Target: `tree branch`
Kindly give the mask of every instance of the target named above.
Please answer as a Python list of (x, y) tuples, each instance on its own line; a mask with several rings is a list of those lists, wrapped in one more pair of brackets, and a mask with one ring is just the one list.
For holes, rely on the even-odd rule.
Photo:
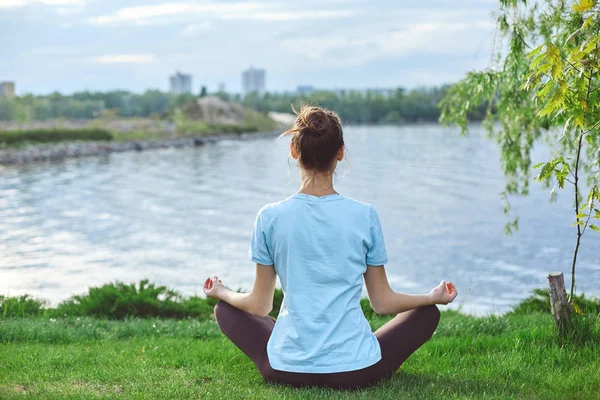
[(585, 223), (581, 234), (583, 235), (585, 232), (587, 228), (591, 217), (594, 204), (593, 200), (592, 199), (588, 212), (588, 216)]
[[(579, 177), (578, 177), (580, 157), (583, 143), (583, 136), (595, 128), (593, 127), (583, 132), (579, 135), (575, 168), (574, 190), (575, 200), (575, 208), (577, 227), (577, 235), (576, 246), (574, 252), (571, 272), (572, 276), (569, 301), (572, 303), (574, 299), (575, 277), (575, 270), (578, 252), (582, 236), (587, 226), (587, 221), (584, 227), (584, 231), (582, 232), (580, 223), (580, 218), (576, 217), (579, 215), (579, 190), (578, 185)], [(591, 70), (588, 80), (586, 99), (586, 104), (589, 104), (591, 89), (592, 77), (595, 71)], [(584, 111), (583, 121), (585, 125), (589, 105)], [(591, 209), (588, 215), (588, 221), (591, 214)], [(598, 44), (596, 43), (595, 49), (598, 50)]]

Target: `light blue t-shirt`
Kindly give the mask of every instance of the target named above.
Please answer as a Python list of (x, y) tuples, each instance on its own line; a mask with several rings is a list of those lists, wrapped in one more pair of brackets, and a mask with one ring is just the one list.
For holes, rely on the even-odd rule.
[(274, 266), (284, 292), (284, 299), (273, 331), (267, 346), (268, 357), (273, 370), (308, 373), (333, 373), (361, 369), (373, 365), (381, 359), (380, 347), (360, 307), (363, 278), (367, 265), (378, 266), (388, 263), (382, 230), (377, 213), (372, 206), (337, 194), (320, 197), (303, 194), (295, 194), (285, 200), (267, 205), (260, 210), (254, 226), (250, 249), (250, 257), (255, 263)]

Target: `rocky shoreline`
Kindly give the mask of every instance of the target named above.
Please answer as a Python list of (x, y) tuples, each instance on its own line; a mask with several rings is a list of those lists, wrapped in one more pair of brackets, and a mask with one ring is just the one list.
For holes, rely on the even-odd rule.
[(68, 159), (107, 155), (111, 153), (134, 151), (142, 151), (171, 148), (197, 147), (223, 140), (241, 140), (259, 137), (275, 136), (281, 132), (274, 130), (273, 132), (232, 134), (222, 134), (209, 136), (162, 139), (148, 139), (117, 142), (85, 141), (32, 145), (21, 148), (10, 148), (0, 149), (0, 165), (22, 165), (35, 163), (54, 162)]

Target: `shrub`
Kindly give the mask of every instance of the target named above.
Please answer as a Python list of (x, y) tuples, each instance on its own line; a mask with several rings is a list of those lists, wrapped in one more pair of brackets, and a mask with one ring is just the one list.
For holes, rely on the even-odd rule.
[[(194, 318), (201, 320), (209, 320), (214, 311), (214, 307), (218, 301), (210, 298), (204, 298), (197, 296), (185, 297), (175, 291), (151, 283), (147, 280), (143, 280), (138, 284), (125, 284), (121, 282), (109, 283), (99, 287), (90, 288), (87, 294), (73, 296), (53, 308), (45, 308), (48, 302), (32, 298), (28, 295), (17, 297), (10, 297), (0, 296), (0, 318), (35, 316), (60, 317), (66, 316), (73, 317), (81, 317), (85, 316), (106, 319), (121, 320), (131, 318), (171, 318), (175, 319)], [(283, 299), (283, 293), (281, 289), (276, 289), (274, 294), (273, 309), (270, 314), (274, 319), (278, 315)]]
[(33, 143), (42, 143), (68, 141), (84, 140), (91, 141), (109, 141), (113, 139), (111, 133), (102, 129), (31, 129), (33, 130), (13, 131), (0, 131), (0, 145), (7, 146), (13, 146), (22, 143), (32, 142)]
[(256, 126), (251, 124), (244, 124), (240, 125), (228, 124), (208, 123), (203, 121), (186, 121), (177, 121), (177, 130), (179, 134), (190, 136), (201, 136), (226, 133), (236, 133), (238, 134), (250, 132), (256, 132), (260, 129)]
[(238, 134), (252, 132), (256, 132), (259, 130), (257, 126), (246, 124), (242, 125), (220, 124), (211, 124), (210, 127), (212, 132), (217, 133), (233, 133)]
[(43, 308), (46, 302), (41, 300), (35, 299), (27, 295), (16, 297), (10, 297), (0, 296), (0, 316), (4, 318), (32, 316), (38, 316), (43, 314), (44, 310)]
[[(513, 313), (519, 314), (536, 313), (550, 313), (550, 301), (549, 294), (547, 289), (535, 289), (532, 295), (519, 303), (513, 310)], [(574, 302), (581, 310), (583, 314), (593, 313), (600, 314), (600, 299), (586, 299), (584, 295), (576, 296), (574, 298)]]
[(185, 299), (179, 294), (162, 286), (157, 286), (143, 279), (138, 285), (134, 284), (129, 285), (119, 282), (106, 284), (96, 288), (90, 288), (87, 294), (75, 296), (59, 305), (53, 312), (57, 315), (89, 316), (113, 319), (124, 319), (130, 317), (150, 317), (177, 318), (196, 317), (207, 320), (212, 312), (212, 308), (207, 304), (205, 300), (198, 297), (193, 297)]

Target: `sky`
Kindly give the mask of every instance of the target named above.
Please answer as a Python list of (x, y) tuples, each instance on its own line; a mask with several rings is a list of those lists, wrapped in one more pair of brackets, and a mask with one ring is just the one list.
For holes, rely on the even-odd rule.
[(266, 90), (278, 92), (294, 90), (300, 84), (325, 89), (353, 88), (357, 89), (432, 86), (458, 81), (468, 70), (486, 68), (490, 60), (495, 26), (492, 14), (497, 8), (496, 0), (413, 1), (383, 0), (224, 1), (76, 0), (0, 0), (0, 81), (15, 81), (18, 94), (120, 89), (139, 92), (149, 89), (168, 90), (168, 76), (176, 71), (192, 74), (194, 92), (204, 85), (213, 92), (222, 81), (227, 92), (239, 92), (241, 88), (241, 71), (251, 66), (266, 69)]

